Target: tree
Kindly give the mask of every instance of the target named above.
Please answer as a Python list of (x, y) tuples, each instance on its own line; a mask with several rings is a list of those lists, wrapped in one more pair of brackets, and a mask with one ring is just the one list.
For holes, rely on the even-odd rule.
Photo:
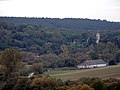
[(31, 71), (36, 73), (37, 74), (41, 74), (46, 70), (43, 68), (43, 64), (39, 63), (36, 63), (32, 65), (31, 70)]
[(39, 77), (34, 79), (33, 79), (30, 85), (32, 89), (30, 90), (54, 90), (54, 89), (56, 85), (57, 84), (56, 79), (49, 77)]
[(89, 60), (90, 58), (88, 52), (84, 53), (82, 52), (84, 51), (75, 53), (75, 58), (76, 56), (77, 63), (80, 63), (86, 60)]
[(120, 61), (120, 52), (118, 52), (115, 57), (117, 61), (118, 64)]
[(111, 60), (110, 62), (109, 60), (109, 65), (116, 65), (117, 64), (115, 60)]
[(40, 54), (39, 61), (42, 61), (44, 65), (44, 67), (49, 68), (53, 68), (57, 67), (57, 62), (59, 59), (59, 58), (56, 54), (50, 53), (49, 54), (45, 54), (41, 55)]
[(90, 53), (90, 56), (92, 60), (96, 60), (99, 59), (99, 55), (95, 52)]
[(17, 75), (19, 75), (20, 63), (21, 58), (22, 60), (21, 53), (15, 49), (4, 49), (6, 50), (2, 52), (1, 55), (0, 59), (0, 63), (4, 68), (4, 74), (5, 78), (9, 78), (13, 77)]
[(120, 88), (120, 81), (119, 81), (116, 87), (116, 90), (119, 90)]
[(65, 59), (69, 57), (68, 53), (69, 55), (69, 51), (66, 45), (64, 44), (62, 45), (60, 46), (62, 47), (60, 47), (62, 51), (63, 57)]
[(65, 60), (65, 66), (72, 67), (76, 65), (76, 61), (74, 59), (70, 58), (66, 59)]
[(106, 60), (110, 60), (115, 59), (116, 51), (117, 53), (118, 49), (117, 46), (113, 43), (111, 42), (109, 42), (105, 44), (104, 43), (100, 43), (96, 45), (95, 49), (96, 53), (100, 54), (99, 55), (99, 58)]
[(72, 85), (74, 86), (69, 89), (72, 90), (95, 90), (88, 85), (86, 84), (81, 85), (83, 84), (80, 84), (76, 85)]
[(101, 80), (96, 80), (91, 83), (91, 87), (95, 89), (96, 90), (107, 90), (106, 84)]
[(90, 85), (83, 84), (81, 88), (77, 90), (95, 90), (89, 86)]
[(15, 82), (13, 90), (30, 90), (30, 84), (32, 80), (26, 77), (20, 77), (16, 80), (16, 84)]

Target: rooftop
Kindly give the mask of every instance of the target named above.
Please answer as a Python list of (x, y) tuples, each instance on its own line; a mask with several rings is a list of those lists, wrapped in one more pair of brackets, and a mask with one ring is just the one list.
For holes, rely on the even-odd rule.
[(106, 64), (106, 62), (104, 60), (100, 59), (96, 60), (87, 60), (80, 64), (81, 65), (91, 65), (102, 64)]

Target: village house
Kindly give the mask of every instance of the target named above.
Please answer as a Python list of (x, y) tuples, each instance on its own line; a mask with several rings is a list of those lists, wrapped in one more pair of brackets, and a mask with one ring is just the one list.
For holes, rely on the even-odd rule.
[(107, 64), (104, 60), (100, 59), (96, 60), (87, 60), (83, 62), (79, 65), (78, 64), (77, 68), (92, 68), (99, 67), (103, 67), (107, 66)]

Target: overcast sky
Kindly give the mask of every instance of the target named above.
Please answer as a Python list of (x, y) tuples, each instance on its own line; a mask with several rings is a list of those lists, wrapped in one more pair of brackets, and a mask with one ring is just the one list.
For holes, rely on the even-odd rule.
[(8, 16), (27, 17), (43, 17), (60, 18), (84, 18), (97, 19), (101, 19), (101, 20), (105, 19), (109, 21), (119, 21), (120, 23), (120, 0), (0, 0), (0, 16)]

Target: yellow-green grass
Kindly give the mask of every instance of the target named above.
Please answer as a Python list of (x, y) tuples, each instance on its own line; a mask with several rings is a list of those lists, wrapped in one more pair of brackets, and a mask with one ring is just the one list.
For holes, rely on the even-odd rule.
[(120, 65), (116, 65), (114, 66), (110, 66), (99, 68), (89, 69), (75, 70), (57, 70), (59, 71), (55, 70), (56, 71), (52, 70), (54, 71), (48, 71), (52, 73), (48, 73), (49, 75), (55, 78), (58, 78), (64, 80), (62, 81), (71, 80), (78, 80), (79, 78), (86, 77), (93, 78), (98, 77), (103, 79), (108, 78), (119, 78), (120, 76)]
[(66, 69), (62, 70), (50, 70), (44, 73), (44, 74), (49, 75), (53, 75), (56, 74), (54, 75), (58, 74), (69, 73), (70, 73), (78, 71), (77, 69), (73, 70), (69, 69)]

